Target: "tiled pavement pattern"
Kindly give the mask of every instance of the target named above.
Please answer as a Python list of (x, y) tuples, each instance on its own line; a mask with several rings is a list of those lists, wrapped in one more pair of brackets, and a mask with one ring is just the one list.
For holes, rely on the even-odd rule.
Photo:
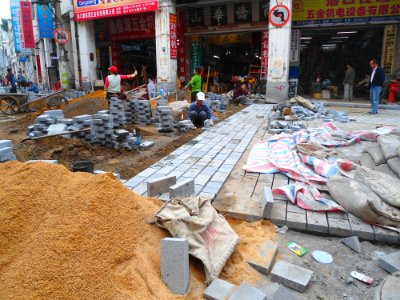
[[(177, 177), (177, 182), (190, 178), (194, 178), (195, 182), (195, 191), (197, 195), (202, 195), (207, 197), (212, 200), (219, 191), (250, 143), (256, 133), (264, 123), (266, 118), (271, 111), (272, 105), (267, 105), (257, 104), (248, 107), (208, 130), (174, 151), (169, 155), (123, 184), (141, 195), (146, 195), (147, 185), (148, 180), (168, 175)], [(166, 200), (170, 199), (168, 193), (159, 196), (159, 199)]]
[[(178, 181), (184, 178), (195, 178), (196, 188), (197, 193), (212, 198), (216, 195), (213, 205), (221, 212), (249, 221), (260, 219), (261, 213), (260, 209), (264, 186), (277, 187), (290, 183), (292, 180), (281, 174), (269, 174), (247, 173), (242, 170), (254, 142), (271, 137), (267, 131), (267, 116), (271, 109), (271, 105), (252, 105), (241, 112), (218, 124), (212, 130), (205, 132), (133, 178), (124, 184), (142, 195), (146, 195), (146, 183), (147, 179), (169, 175), (177, 175)], [(301, 209), (278, 196), (274, 198), (274, 203), (271, 220), (275, 224), (279, 226), (286, 225), (291, 229), (323, 235), (344, 236), (358, 235), (360, 239), (380, 241), (395, 244), (400, 244), (398, 233), (370, 225), (346, 213), (318, 213)], [(397, 125), (394, 121), (400, 120), (400, 111), (386, 110), (380, 110), (378, 115), (368, 115), (368, 108), (357, 108), (329, 107), (336, 110), (344, 110), (349, 112), (349, 117), (357, 122), (341, 123), (334, 123), (342, 130), (351, 131), (361, 129), (374, 129), (378, 125)], [(318, 120), (306, 122), (307, 127), (319, 127), (324, 123)], [(164, 200), (168, 200), (168, 195), (164, 194), (159, 197)]]

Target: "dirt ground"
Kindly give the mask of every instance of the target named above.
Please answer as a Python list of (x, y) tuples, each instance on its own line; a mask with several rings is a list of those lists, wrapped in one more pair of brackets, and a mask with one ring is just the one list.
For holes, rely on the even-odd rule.
[[(11, 120), (0, 118), (0, 139), (8, 139), (13, 141), (14, 151), (18, 161), (39, 160), (58, 160), (59, 163), (70, 169), (74, 161), (85, 160), (92, 160), (95, 164), (95, 169), (112, 172), (120, 174), (122, 179), (129, 179), (167, 155), (199, 134), (203, 131), (200, 129), (192, 130), (187, 133), (181, 133), (176, 129), (171, 133), (159, 133), (154, 125), (146, 126), (128, 125), (124, 127), (132, 132), (135, 129), (142, 134), (142, 141), (151, 140), (155, 142), (154, 146), (147, 150), (141, 151), (132, 151), (118, 150), (97, 146), (93, 146), (83, 141), (76, 139), (68, 139), (61, 137), (55, 137), (34, 141), (21, 141), (26, 138), (26, 128), (34, 123), (36, 117), (46, 109), (35, 107), (39, 111), (32, 113), (15, 115)], [(73, 100), (68, 106), (63, 109), (66, 118), (84, 114), (93, 114), (100, 110), (107, 109), (107, 104), (98, 91), (87, 96)], [(219, 120), (223, 120), (242, 109), (233, 105), (229, 105), (226, 112), (215, 115)]]

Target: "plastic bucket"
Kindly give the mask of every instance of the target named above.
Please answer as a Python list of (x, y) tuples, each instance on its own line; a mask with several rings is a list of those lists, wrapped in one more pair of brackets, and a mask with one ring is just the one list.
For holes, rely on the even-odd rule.
[(84, 172), (93, 173), (94, 169), (94, 163), (91, 161), (77, 161), (72, 164), (72, 171), (75, 172)]

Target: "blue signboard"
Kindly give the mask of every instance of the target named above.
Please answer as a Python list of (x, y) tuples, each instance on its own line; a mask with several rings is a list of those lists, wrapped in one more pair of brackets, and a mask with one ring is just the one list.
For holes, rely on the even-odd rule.
[(38, 5), (37, 8), (37, 13), (39, 28), (39, 32), (40, 38), (53, 38), (53, 34), (54, 30), (52, 14), (50, 9), (48, 6), (44, 5)]
[(20, 14), (20, 1), (18, 0), (10, 0), (11, 19), (13, 31), (15, 50), (18, 53), (22, 52), (21, 51), (21, 44), (20, 25), (20, 20), (19, 22)]

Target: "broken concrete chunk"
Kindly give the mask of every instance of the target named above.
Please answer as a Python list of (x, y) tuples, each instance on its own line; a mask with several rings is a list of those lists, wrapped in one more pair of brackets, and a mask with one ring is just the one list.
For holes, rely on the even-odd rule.
[(291, 288), (300, 292), (304, 292), (311, 278), (313, 271), (297, 266), (281, 260), (278, 260), (275, 265), (271, 273), (272, 276), (271, 279), (286, 286)]
[(237, 288), (237, 286), (230, 283), (226, 281), (217, 278), (212, 281), (212, 282), (205, 290), (203, 294), (203, 297), (208, 300), (224, 300), (228, 299), (231, 295)]
[(379, 257), (378, 262), (379, 266), (381, 267), (390, 273), (400, 272), (400, 251), (389, 254)]
[(247, 282), (243, 281), (239, 286), (233, 293), (229, 298), (229, 300), (242, 300), (246, 299), (257, 300), (267, 300), (266, 295), (256, 288), (247, 283)]
[(260, 247), (258, 252), (258, 256), (254, 257), (250, 260), (248, 260), (248, 263), (262, 274), (268, 275), (274, 260), (277, 253), (278, 243), (270, 241), (265, 241)]
[(361, 253), (362, 250), (361, 245), (357, 236), (352, 236), (354, 237), (350, 237), (342, 239), (341, 238), (341, 242), (355, 251), (359, 253)]

